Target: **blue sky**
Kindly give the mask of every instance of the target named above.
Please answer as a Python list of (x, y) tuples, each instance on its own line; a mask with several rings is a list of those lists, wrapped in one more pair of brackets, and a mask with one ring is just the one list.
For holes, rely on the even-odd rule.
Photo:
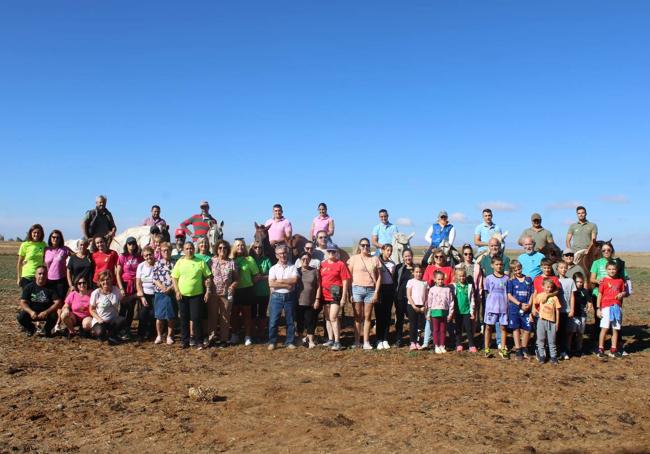
[(327, 202), (338, 227), (336, 239), (341, 245), (368, 234), (383, 206), (406, 232), (414, 231), (420, 239), (441, 208), (453, 213), (460, 241), (469, 239), (484, 205), (493, 207), (496, 222), (518, 236), (536, 210), (561, 243), (577, 203), (586, 205), (603, 238), (613, 237), (619, 249), (650, 250), (648, 178), (650, 139), (650, 5), (646, 2), (466, 2), (411, 1), (192, 2), (5, 2), (0, 15), (0, 101), (0, 150), (4, 168), (0, 182), (0, 234), (21, 237), (32, 222), (62, 228), (67, 237), (79, 237), (79, 220), (99, 192), (106, 194), (120, 229), (139, 223), (154, 202), (163, 206), (163, 216), (174, 225), (198, 210), (199, 200), (208, 199), (217, 218), (225, 220), (226, 237), (251, 236), (253, 222), (269, 218), (272, 204), (280, 201), (297, 232), (306, 233), (319, 201)]

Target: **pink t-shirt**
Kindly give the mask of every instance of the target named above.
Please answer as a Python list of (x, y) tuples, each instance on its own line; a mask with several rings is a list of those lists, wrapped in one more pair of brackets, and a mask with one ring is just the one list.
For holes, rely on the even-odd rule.
[(84, 295), (75, 291), (71, 291), (68, 295), (65, 300), (65, 304), (69, 305), (71, 310), (74, 315), (81, 319), (91, 316), (89, 310), (90, 295)]
[(122, 269), (122, 276), (121, 276), (123, 280), (133, 280), (136, 278), (137, 268), (139, 264), (144, 260), (140, 255), (135, 256), (130, 254), (122, 254), (119, 256), (118, 263)]
[(64, 248), (59, 248), (53, 249), (48, 247), (45, 251), (44, 256), (44, 262), (48, 271), (48, 280), (53, 281), (63, 279), (66, 277), (66, 260), (68, 256), (68, 249)]
[(425, 306), (427, 302), (427, 298), (428, 286), (426, 281), (414, 279), (410, 279), (407, 283), (406, 289), (411, 289), (411, 296), (416, 306)]
[(313, 219), (313, 230), (311, 233), (312, 238), (316, 236), (318, 231), (323, 231), (328, 232), (329, 228), (329, 222), (333, 219), (329, 216), (323, 218), (320, 216), (318, 216)]
[(290, 221), (284, 217), (282, 219), (278, 220), (272, 218), (266, 221), (265, 224), (266, 227), (270, 227), (268, 230), (269, 241), (274, 242), (280, 242), (285, 241), (285, 238), (291, 235), (292, 231), (292, 226)]

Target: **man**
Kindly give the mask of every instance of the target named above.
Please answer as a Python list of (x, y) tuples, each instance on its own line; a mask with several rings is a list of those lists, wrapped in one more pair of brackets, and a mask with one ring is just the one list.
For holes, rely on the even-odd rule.
[(157, 205), (153, 205), (151, 208), (151, 216), (145, 219), (144, 220), (142, 225), (151, 227), (154, 226), (158, 227), (162, 233), (163, 231), (168, 229), (168, 225), (164, 219), (160, 217), (161, 208)]
[(81, 223), (81, 228), (84, 238), (91, 240), (95, 237), (101, 236), (105, 239), (106, 243), (109, 247), (116, 233), (116, 226), (112, 215), (106, 207), (107, 199), (103, 194), (96, 197), (96, 208), (87, 211)]
[(383, 245), (386, 244), (392, 245), (393, 239), (393, 234), (398, 232), (398, 227), (389, 222), (389, 215), (386, 209), (382, 209), (378, 211), (380, 223), (373, 227), (371, 238), (372, 245), (376, 248), (375, 254), (378, 255)]
[[(202, 201), (200, 204), (200, 213), (192, 216), (181, 223), (180, 227), (184, 229), (186, 233), (191, 234), (194, 242), (200, 237), (207, 236), (211, 223), (212, 222), (216, 223), (217, 221), (209, 212), (210, 207), (208, 201)], [(192, 230), (188, 229), (191, 224)]]
[(524, 230), (518, 240), (518, 244), (523, 247), (524, 246), (523, 242), (525, 237), (532, 237), (535, 244), (535, 251), (540, 251), (548, 243), (553, 244), (554, 240), (551, 232), (543, 227), (542, 226), (542, 216), (538, 213), (532, 213), (531, 218), (532, 226)]
[[(491, 209), (486, 208), (482, 211), (483, 223), (479, 224), (475, 229), (474, 243), (478, 248), (478, 253), (485, 251), (488, 246), (489, 240), (497, 233), (503, 234), (502, 228), (492, 222), (493, 216)], [(504, 263), (504, 271), (509, 271), (508, 264)]]
[[(307, 241), (304, 246), (304, 252), (308, 252), (311, 256), (311, 260), (310, 258), (309, 266), (318, 270), (320, 267), (321, 260), (314, 256), (315, 248), (313, 241)], [(296, 270), (302, 266), (300, 257), (297, 257), (295, 263)], [(303, 254), (301, 252), (299, 255)]]
[(186, 239), (185, 229), (181, 228), (175, 229), (175, 246), (172, 251), (172, 255), (171, 260), (174, 265), (178, 259), (183, 255), (183, 250)]
[(273, 217), (267, 220), (264, 225), (268, 228), (268, 235), (271, 246), (282, 245), (289, 245), (292, 235), (292, 225), (290, 221), (283, 216), (283, 207), (279, 204), (275, 204), (273, 207)]
[(522, 272), (525, 276), (529, 276), (533, 279), (542, 274), (541, 265), (541, 261), (546, 257), (535, 248), (536, 243), (532, 236), (527, 235), (520, 239), (524, 250), (524, 253), (519, 256), (518, 260), (521, 264), (522, 268)]
[(268, 277), (269, 287), (271, 291), (269, 306), (269, 339), (268, 350), (275, 350), (277, 341), (279, 321), (283, 310), (284, 311), (287, 328), (287, 332), (285, 346), (290, 349), (295, 349), (294, 339), (295, 335), (294, 316), (295, 296), (294, 289), (298, 279), (298, 274), (295, 266), (288, 263), (288, 248), (284, 245), (278, 245), (275, 249), (276, 257), (278, 262), (270, 268)]
[(327, 232), (323, 230), (319, 230), (316, 235), (316, 246), (312, 253), (312, 258), (317, 259), (321, 262), (327, 259), (327, 248), (330, 244), (329, 243), (329, 237)]
[(500, 241), (495, 238), (491, 238), (488, 242), (488, 253), (483, 256), (479, 262), (479, 266), (480, 266), (483, 272), (485, 277), (486, 277), (493, 273), (491, 261), (493, 257), (501, 257), (503, 260), (504, 270), (504, 274), (509, 275), (510, 260), (503, 252)]
[(576, 211), (578, 222), (571, 224), (568, 230), (566, 240), (566, 248), (578, 251), (588, 248), (597, 237), (598, 231), (597, 225), (588, 221), (586, 217), (587, 213), (586, 208), (582, 206), (577, 206)]
[[(571, 249), (564, 249), (562, 257), (562, 261), (567, 264), (567, 270), (566, 277), (573, 279), (574, 275), (579, 272), (584, 276), (589, 276), (582, 267), (574, 262), (574, 251)], [(557, 266), (559, 262), (552, 265), (552, 269), (557, 276)], [(585, 280), (585, 284), (587, 284), (586, 279)]]
[(44, 332), (47, 337), (52, 336), (51, 332), (57, 321), (57, 311), (62, 305), (62, 296), (57, 294), (56, 290), (47, 286), (47, 270), (45, 266), (40, 266), (36, 269), (35, 280), (29, 283), (23, 288), (20, 301), (20, 311), (17, 316), (17, 320), (28, 336), (32, 336), (36, 331), (35, 322), (45, 322)]

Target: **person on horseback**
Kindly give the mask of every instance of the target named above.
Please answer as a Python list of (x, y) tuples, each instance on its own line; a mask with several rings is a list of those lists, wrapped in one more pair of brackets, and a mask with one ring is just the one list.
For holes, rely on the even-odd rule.
[(553, 236), (551, 232), (543, 227), (542, 226), (542, 216), (538, 213), (533, 213), (531, 216), (531, 220), (532, 226), (524, 230), (518, 240), (518, 244), (523, 247), (524, 243), (525, 237), (531, 237), (534, 241), (534, 251), (540, 251), (547, 244), (553, 244), (554, 242)]
[[(203, 236), (207, 236), (210, 229), (210, 222), (217, 223), (217, 221), (209, 212), (210, 207), (208, 201), (202, 201), (200, 204), (200, 213), (192, 216), (185, 220), (180, 224), (180, 228), (184, 229), (189, 234), (191, 234), (194, 241)], [(192, 226), (193, 231), (187, 227)]]
[(576, 211), (578, 222), (571, 224), (569, 227), (566, 238), (566, 248), (571, 248), (576, 251), (587, 249), (597, 237), (598, 231), (597, 225), (587, 220), (587, 213), (586, 208), (582, 206), (577, 206)]
[(153, 205), (151, 208), (151, 216), (144, 219), (142, 225), (152, 227), (158, 227), (161, 234), (163, 234), (165, 241), (169, 241), (169, 235), (168, 231), (169, 227), (165, 220), (162, 218), (160, 216), (161, 209), (159, 205)]
[(331, 238), (333, 237), (335, 228), (334, 223), (334, 219), (328, 215), (327, 209), (327, 205), (325, 203), (321, 202), (318, 206), (319, 215), (313, 219), (310, 229), (310, 239), (315, 241), (317, 237), (319, 231), (325, 231), (328, 237), (328, 243), (332, 241)]
[(381, 249), (384, 244), (392, 245), (393, 238), (393, 234), (398, 232), (397, 226), (389, 222), (389, 215), (386, 209), (380, 209), (378, 214), (379, 214), (380, 223), (373, 227), (371, 238), (372, 242), (372, 246), (376, 248), (375, 255), (379, 255)]
[[(269, 219), (265, 222), (264, 226), (268, 228), (268, 238), (271, 245), (274, 248), (279, 245), (284, 245), (288, 246), (288, 255), (291, 251), (291, 239), (293, 234), (292, 229), (292, 223), (283, 216), (283, 210), (282, 205), (276, 203), (273, 207), (273, 217)], [(288, 260), (292, 260), (290, 256), (287, 256)]]
[[(88, 210), (85, 215), (81, 223), (81, 228), (84, 238), (91, 239), (98, 237), (103, 237), (109, 247), (116, 233), (116, 226), (111, 212), (106, 207), (107, 199), (103, 194), (96, 197), (96, 205), (95, 209)], [(94, 253), (94, 247), (90, 250)]]
[[(503, 230), (497, 225), (492, 222), (493, 214), (491, 208), (486, 208), (482, 210), (483, 223), (479, 224), (475, 229), (474, 243), (478, 247), (477, 254), (479, 254), (488, 248), (488, 243), (495, 233), (504, 234)], [(509, 270), (509, 266), (504, 266), (504, 270)]]
[(421, 264), (426, 268), (431, 253), (433, 249), (440, 247), (441, 243), (446, 240), (452, 247), (455, 239), (456, 233), (455, 227), (448, 222), (448, 214), (445, 210), (441, 210), (438, 215), (437, 221), (430, 226), (427, 231), (424, 238), (429, 243), (429, 247), (425, 253)]

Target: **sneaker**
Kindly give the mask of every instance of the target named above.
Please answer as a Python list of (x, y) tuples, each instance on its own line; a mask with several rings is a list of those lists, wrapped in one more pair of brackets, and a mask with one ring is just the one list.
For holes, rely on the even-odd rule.
[(409, 351), (413, 351), (418, 349), (417, 344), (413, 342), (411, 342), (409, 347)]
[(550, 364), (556, 366), (560, 363), (559, 362), (557, 358), (552, 357), (550, 360)]
[(172, 336), (167, 336), (167, 337), (166, 341), (167, 345), (171, 345), (174, 344), (174, 340)]
[(332, 340), (328, 340), (322, 344), (322, 346), (327, 348), (331, 348), (334, 343), (334, 341)]
[(614, 353), (614, 357), (618, 359), (622, 359), (623, 357), (623, 353), (621, 351), (617, 351)]
[(230, 339), (228, 343), (235, 345), (239, 343), (239, 339), (238, 335), (234, 334), (232, 334)]
[(605, 358), (605, 355), (604, 350), (600, 349), (599, 349), (596, 354), (597, 357), (600, 358)]
[(154, 344), (161, 344), (162, 342), (162, 338), (159, 334), (155, 339)]
[(372, 350), (373, 348), (371, 344), (369, 343), (364, 343), (363, 345), (363, 349), (366, 350)]
[(607, 356), (614, 358), (616, 357), (617, 350), (616, 352), (615, 350), (613, 351), (611, 350), (607, 352)]
[(499, 354), (501, 358), (506, 360), (510, 359), (508, 350), (506, 349), (499, 349)]
[(202, 345), (204, 344), (201, 344), (197, 346), (196, 349), (197, 351), (201, 351), (205, 349), (206, 348)]
[(244, 345), (246, 346), (250, 346), (254, 344), (253, 343), (252, 340), (250, 336), (246, 336), (245, 339)]
[(420, 344), (418, 344), (416, 343), (417, 350), (424, 350), (424, 346)]
[(443, 353), (447, 353), (446, 347), (444, 345), (439, 347), (440, 353), (445, 354)]
[(463, 352), (464, 349), (462, 345), (458, 345), (456, 348), (456, 352), (459, 352), (457, 353)]
[(308, 343), (308, 339), (306, 336), (302, 338), (302, 343), (303, 345)]
[(389, 349), (391, 348), (388, 342), (389, 341), (383, 341), (383, 349)]
[(340, 342), (334, 342), (330, 350), (337, 351), (341, 350), (341, 346)]
[(203, 348), (208, 348), (210, 345), (209, 339), (207, 337), (205, 338), (204, 339), (202, 345)]
[(121, 340), (118, 338), (113, 336), (109, 336), (111, 337), (108, 337), (108, 345), (110, 345), (112, 346), (121, 344)]
[(565, 352), (562, 357), (563, 360), (568, 360), (570, 359), (570, 355), (569, 354)]
[(530, 357), (530, 356), (526, 350), (527, 349), (522, 349), (522, 354), (524, 359), (529, 359)]
[(394, 344), (393, 347), (397, 348), (401, 348), (402, 346), (402, 342), (399, 338)]
[(383, 343), (384, 342), (381, 341), (377, 342), (376, 349), (379, 350), (383, 350), (384, 348)]
[(359, 342), (355, 342), (351, 347), (350, 345), (350, 349), (354, 350), (355, 349), (361, 349), (363, 348), (363, 344)]
[(537, 357), (537, 359), (538, 363), (543, 364), (545, 363), (546, 359), (545, 357), (538, 354)]
[(275, 350), (276, 346), (275, 344), (268, 344), (267, 349), (268, 350), (270, 351)]
[(189, 346), (191, 347), (196, 346), (196, 342), (194, 337), (191, 337), (189, 342)]
[(469, 348), (469, 352), (472, 353), (477, 353), (478, 350), (477, 349), (475, 346), (473, 346)]
[(442, 353), (439, 346), (434, 346), (434, 350), (435, 354), (440, 354)]
[(285, 345), (285, 347), (288, 349), (296, 349), (296, 347), (293, 343), (290, 343)]
[(621, 356), (626, 357), (624, 356), (629, 356), (629, 353), (624, 349), (622, 349), (621, 352)]
[(490, 349), (491, 348), (485, 348), (484, 351), (484, 356), (487, 358), (493, 358), (494, 355), (492, 353)]

